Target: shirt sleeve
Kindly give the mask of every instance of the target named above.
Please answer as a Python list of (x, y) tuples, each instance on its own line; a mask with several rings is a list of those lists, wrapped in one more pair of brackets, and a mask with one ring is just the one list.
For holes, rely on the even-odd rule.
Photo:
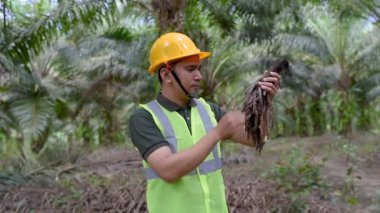
[(161, 132), (155, 123), (153, 118), (151, 114), (146, 110), (142, 108), (138, 108), (140, 109), (135, 110), (130, 119), (129, 125), (131, 138), (134, 145), (139, 151), (143, 159), (146, 160), (149, 155), (154, 151), (163, 146), (169, 146), (169, 143), (165, 139)]
[(206, 102), (210, 105), (211, 108), (214, 113), (216, 121), (219, 122), (220, 120), (224, 115), (224, 113), (225, 115), (227, 111), (223, 108), (222, 108), (218, 105), (214, 103), (210, 102)]

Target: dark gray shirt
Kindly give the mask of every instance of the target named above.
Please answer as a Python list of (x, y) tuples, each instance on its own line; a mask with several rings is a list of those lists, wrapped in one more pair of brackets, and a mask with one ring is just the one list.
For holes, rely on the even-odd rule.
[[(130, 122), (129, 123), (131, 138), (134, 145), (139, 151), (142, 157), (146, 160), (149, 155), (154, 151), (159, 148), (163, 146), (169, 146), (168, 142), (167, 142), (159, 129), (156, 125), (152, 116), (148, 111), (143, 108), (140, 108), (135, 110), (130, 118)], [(182, 107), (173, 102), (165, 97), (160, 93), (156, 99), (161, 106), (172, 112), (175, 111), (181, 115), (185, 120), (191, 133), (191, 122), (190, 117), (191, 107), (197, 104), (191, 99), (186, 107)], [(210, 106), (215, 116), (215, 118), (218, 122), (226, 112), (217, 105), (213, 103), (207, 102)]]

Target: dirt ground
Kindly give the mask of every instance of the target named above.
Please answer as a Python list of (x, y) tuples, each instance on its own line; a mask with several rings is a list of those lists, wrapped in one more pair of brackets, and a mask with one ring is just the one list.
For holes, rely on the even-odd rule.
[[(275, 139), (266, 144), (263, 153), (259, 156), (251, 149), (240, 146), (231, 145), (224, 147), (224, 174), (228, 204), (230, 212), (318, 212), (340, 213), (350, 212), (357, 213), (376, 212), (370, 210), (376, 193), (380, 192), (380, 149), (378, 144), (380, 136), (373, 134), (367, 133), (358, 135), (348, 140), (332, 135), (304, 138), (283, 138)], [(35, 174), (29, 181), (22, 185), (5, 187), (0, 192), (0, 212), (146, 212), (145, 193), (146, 184), (143, 177), (139, 154), (133, 149), (127, 149), (103, 148), (79, 159), (74, 163), (48, 169)], [(262, 174), (271, 170), (286, 160), (289, 153), (295, 147), (300, 148), (302, 154), (308, 153), (312, 162), (320, 162), (324, 159), (320, 172), (321, 178), (329, 185), (328, 189), (310, 189), (305, 196), (300, 196), (295, 200), (293, 194), (279, 187), (275, 180)], [(348, 143), (352, 149), (345, 148)], [(5, 180), (0, 178), (0, 185)]]

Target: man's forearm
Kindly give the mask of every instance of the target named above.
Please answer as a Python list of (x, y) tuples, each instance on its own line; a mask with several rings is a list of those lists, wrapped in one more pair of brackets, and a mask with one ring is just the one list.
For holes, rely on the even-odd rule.
[(244, 117), (243, 116), (238, 119), (241, 119), (240, 125), (236, 127), (235, 131), (236, 132), (232, 135), (231, 140), (239, 143), (245, 145), (252, 147), (254, 147), (254, 144), (251, 138), (248, 138), (248, 135), (245, 130), (245, 124)]
[(204, 159), (208, 156), (220, 139), (220, 138), (214, 128), (212, 131), (200, 139), (196, 144), (189, 148), (180, 152), (172, 153), (165, 146), (166, 150), (157, 150), (150, 155), (147, 160), (150, 164), (156, 171), (161, 178), (168, 182), (174, 182), (194, 169), (201, 164)]

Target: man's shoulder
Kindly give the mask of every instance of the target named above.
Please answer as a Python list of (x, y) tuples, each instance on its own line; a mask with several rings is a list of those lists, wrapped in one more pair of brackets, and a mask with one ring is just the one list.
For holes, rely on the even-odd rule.
[(138, 121), (142, 119), (148, 119), (152, 118), (152, 116), (145, 108), (141, 107), (140, 107), (136, 109), (132, 112), (132, 113), (130, 117), (130, 122), (134, 122)]
[(217, 104), (215, 103), (210, 101), (206, 101), (207, 104), (210, 105), (211, 108), (222, 108)]
[(210, 101), (206, 101), (206, 102), (210, 107), (215, 116), (215, 117), (218, 122), (221, 118), (226, 112), (226, 110), (219, 105), (215, 103)]
[(205, 101), (211, 108), (213, 111), (218, 110), (216, 111), (223, 110), (223, 108), (218, 104), (214, 102), (210, 101)]

